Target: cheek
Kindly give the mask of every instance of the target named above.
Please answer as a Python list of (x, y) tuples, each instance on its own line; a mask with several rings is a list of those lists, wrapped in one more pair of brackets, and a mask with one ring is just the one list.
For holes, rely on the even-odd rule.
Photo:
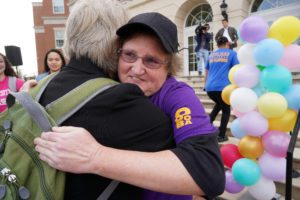
[(119, 61), (118, 66), (118, 75), (121, 82), (123, 78), (124, 79), (127, 74), (130, 70), (130, 66), (127, 64), (121, 61)]
[(161, 88), (165, 81), (167, 76), (168, 75), (162, 72), (157, 72), (159, 73), (153, 74), (149, 77), (151, 77), (151, 80), (153, 88), (155, 91), (156, 92)]

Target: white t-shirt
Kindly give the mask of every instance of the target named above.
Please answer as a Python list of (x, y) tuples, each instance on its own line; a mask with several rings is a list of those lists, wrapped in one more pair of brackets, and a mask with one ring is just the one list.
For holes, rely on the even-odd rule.
[(232, 41), (230, 37), (228, 32), (228, 28), (224, 28), (224, 31), (223, 36), (227, 38), (229, 42), (233, 42)]

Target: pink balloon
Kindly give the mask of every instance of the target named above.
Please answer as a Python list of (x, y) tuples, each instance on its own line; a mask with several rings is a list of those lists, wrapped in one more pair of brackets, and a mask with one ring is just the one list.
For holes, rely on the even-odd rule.
[(255, 111), (251, 111), (247, 113), (242, 117), (241, 118), (241, 125), (242, 129), (247, 135), (254, 136), (260, 136), (262, 135), (268, 130), (269, 124), (268, 120), (261, 114), (259, 112)]
[(286, 133), (279, 131), (273, 130), (265, 133), (262, 138), (263, 144), (266, 151), (274, 156), (282, 157), (286, 157), (286, 155), (290, 140), (290, 135), (289, 137)]
[(300, 46), (295, 44), (291, 44), (289, 45), (284, 47), (284, 53), (282, 59), (278, 62), (278, 66), (279, 65), (283, 66), (290, 70), (292, 70), (298, 67), (300, 67)]
[(240, 112), (234, 109), (233, 110), (233, 114), (237, 117), (241, 117), (245, 114), (247, 113), (243, 112)]

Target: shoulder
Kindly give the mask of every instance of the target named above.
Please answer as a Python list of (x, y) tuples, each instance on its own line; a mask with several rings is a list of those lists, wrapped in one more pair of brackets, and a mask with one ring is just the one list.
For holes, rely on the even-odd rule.
[(183, 106), (191, 103), (195, 101), (198, 101), (198, 99), (195, 93), (194, 89), (184, 82), (178, 81), (173, 77), (172, 77), (167, 80), (167, 87), (163, 89), (167, 90), (165, 92), (164, 98), (165, 104), (172, 105), (173, 110), (174, 109), (177, 109)]
[(41, 74), (36, 77), (36, 80), (39, 81), (46, 76), (49, 75), (49, 72), (44, 72), (46, 73)]
[(115, 95), (119, 96), (123, 96), (127, 98), (130, 97), (145, 97), (143, 92), (142, 91), (137, 85), (129, 83), (121, 83), (117, 85), (113, 87), (111, 87), (113, 88), (109, 91)]
[(230, 26), (230, 27), (227, 28), (232, 31), (236, 31), (236, 29), (235, 28)]
[(186, 93), (187, 91), (189, 92), (193, 92), (193, 88), (191, 88), (188, 84), (184, 82), (178, 81), (173, 77), (169, 77), (166, 81), (162, 89), (163, 90), (169, 95), (175, 95), (179, 93), (180, 94)]

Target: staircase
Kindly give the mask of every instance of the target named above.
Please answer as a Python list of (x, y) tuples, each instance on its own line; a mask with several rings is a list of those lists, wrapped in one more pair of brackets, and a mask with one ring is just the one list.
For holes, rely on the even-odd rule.
[[(203, 90), (204, 84), (204, 76), (176, 76), (176, 80), (185, 82), (189, 85), (194, 88), (195, 92), (201, 101), (204, 107), (207, 114), (211, 113), (214, 103), (207, 95)], [(231, 194), (225, 191), (222, 195), (216, 198), (222, 200), (254, 200), (248, 193), (246, 187), (243, 191), (237, 194)], [(300, 172), (300, 134), (299, 132), (295, 150), (294, 151), (293, 168), (299, 172)], [(237, 145), (240, 140), (232, 136), (230, 129), (231, 122), (236, 118), (231, 111), (230, 119), (227, 128), (226, 135), (228, 136), (229, 140), (225, 142), (218, 144), (221, 146), (228, 143)], [(300, 176), (299, 178), (293, 179), (292, 198), (295, 200), (300, 200)], [(276, 186), (276, 192), (282, 196), (277, 199), (283, 200), (285, 193), (285, 181), (280, 182), (275, 182)], [(293, 84), (300, 84), (300, 72), (293, 72)], [(214, 122), (215, 127), (219, 127), (220, 123), (221, 115), (221, 111)]]

